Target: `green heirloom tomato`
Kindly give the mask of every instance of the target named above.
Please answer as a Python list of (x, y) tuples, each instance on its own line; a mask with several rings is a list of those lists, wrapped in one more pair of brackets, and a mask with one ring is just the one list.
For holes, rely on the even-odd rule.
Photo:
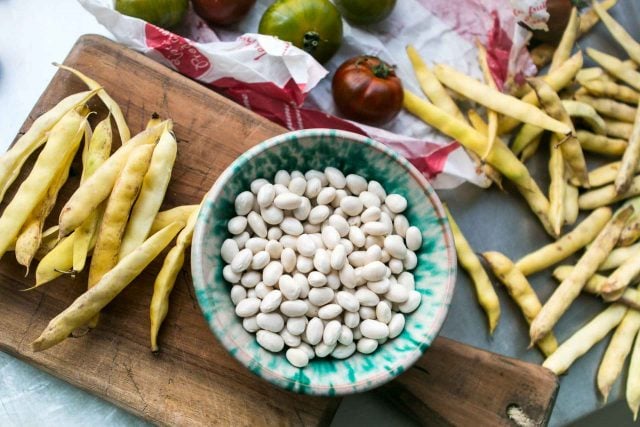
[(328, 0), (276, 0), (265, 12), (261, 19), (259, 26), (259, 33), (278, 37), (282, 40), (288, 41), (309, 53), (320, 62), (325, 62), (331, 58), (338, 49), (342, 40), (342, 18), (335, 6)]
[(183, 18), (188, 8), (188, 0), (116, 0), (115, 5), (115, 9), (121, 13), (130, 16), (136, 17), (142, 19), (160, 27), (169, 28), (179, 24)]
[(396, 0), (336, 0), (335, 2), (337, 7), (345, 18), (352, 23), (364, 25), (377, 23), (383, 20), (391, 14), (396, 4)]

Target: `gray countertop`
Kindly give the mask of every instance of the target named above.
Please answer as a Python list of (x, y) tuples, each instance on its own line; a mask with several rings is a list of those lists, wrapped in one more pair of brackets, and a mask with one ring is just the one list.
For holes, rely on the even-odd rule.
[[(109, 34), (74, 0), (49, 1), (45, 0), (0, 0), (0, 15), (3, 21), (0, 31), (0, 150), (6, 149), (39, 96), (55, 72), (51, 62), (62, 61), (79, 35), (87, 33)], [(145, 423), (113, 405), (0, 352), (0, 426), (37, 425), (41, 426), (74, 425), (141, 425)], [(447, 202), (475, 251), (498, 250), (516, 259), (530, 250), (547, 243), (549, 239), (521, 199), (512, 188), (507, 187), (507, 195), (496, 190), (482, 191), (468, 184), (454, 191), (440, 192), (441, 197)], [(494, 336), (488, 337), (485, 317), (478, 307), (468, 277), (461, 271), (450, 311), (442, 332), (447, 337), (495, 352), (537, 363), (543, 359), (535, 349), (527, 351), (528, 337), (526, 323), (502, 287), (498, 289), (502, 311), (502, 318)], [(561, 381), (561, 387), (550, 425), (562, 425), (573, 422), (583, 425), (599, 425), (607, 422), (620, 426), (631, 425), (631, 416), (620, 396), (624, 396), (624, 383), (619, 380), (611, 394), (611, 403), (603, 410), (595, 385), (596, 370), (607, 343), (607, 338), (576, 363)], [(406, 415), (392, 408), (372, 393), (344, 398), (332, 425), (412, 425)], [(562, 341), (604, 306), (593, 297), (581, 296), (556, 327), (557, 338)], [(640, 14), (640, 5), (632, 0), (621, 0), (613, 13), (640, 38), (638, 23), (634, 22)], [(597, 46), (621, 55), (620, 50), (614, 47), (603, 29), (599, 29), (580, 43), (582, 47), (588, 45)], [(555, 286), (546, 272), (532, 276), (532, 283), (543, 301), (550, 294)], [(546, 171), (544, 160), (535, 158), (530, 165), (532, 170)], [(539, 184), (546, 188), (545, 172), (540, 174)]]

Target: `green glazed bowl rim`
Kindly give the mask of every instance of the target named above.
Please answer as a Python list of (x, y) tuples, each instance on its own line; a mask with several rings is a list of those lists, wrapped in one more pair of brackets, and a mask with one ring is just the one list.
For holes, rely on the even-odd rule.
[[(276, 386), (304, 394), (327, 396), (343, 395), (370, 390), (384, 384), (411, 367), (423, 354), (440, 330), (445, 319), (453, 296), (457, 272), (457, 261), (454, 243), (445, 211), (434, 189), (425, 177), (401, 155), (379, 142), (352, 132), (330, 129), (307, 129), (284, 133), (266, 140), (254, 146), (241, 155), (223, 171), (204, 198), (196, 224), (192, 243), (191, 258), (191, 267), (193, 283), (198, 304), (210, 329), (229, 354), (255, 374)], [(216, 324), (215, 308), (209, 307), (210, 301), (202, 294), (207, 288), (207, 281), (204, 269), (204, 253), (203, 248), (206, 238), (207, 219), (211, 214), (211, 206), (220, 196), (228, 182), (233, 178), (235, 172), (258, 155), (275, 146), (288, 143), (296, 139), (324, 137), (331, 136), (363, 144), (383, 154), (405, 170), (410, 177), (423, 189), (425, 195), (433, 207), (439, 221), (447, 255), (448, 278), (443, 295), (443, 300), (422, 342), (418, 343), (412, 351), (403, 353), (403, 357), (398, 359), (396, 368), (393, 372), (383, 371), (359, 381), (349, 384), (348, 388), (313, 384), (306, 387), (290, 387), (297, 382), (294, 378), (289, 378), (257, 361), (255, 356), (240, 346), (232, 339), (220, 331), (224, 328)], [(260, 369), (255, 369), (256, 362)]]

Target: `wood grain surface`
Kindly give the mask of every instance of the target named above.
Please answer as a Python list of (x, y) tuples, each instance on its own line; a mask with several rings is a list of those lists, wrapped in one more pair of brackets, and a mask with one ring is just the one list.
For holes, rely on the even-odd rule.
[[(188, 270), (183, 268), (171, 297), (171, 307), (159, 338), (161, 350), (157, 355), (150, 352), (148, 309), (154, 278), (160, 268), (162, 257), (154, 263), (103, 311), (98, 328), (82, 337), (72, 338), (45, 352), (33, 353), (29, 346), (50, 320), (82, 293), (86, 285), (86, 273), (74, 278), (63, 277), (34, 291), (20, 292), (34, 283), (33, 272), (28, 277), (9, 252), (0, 263), (0, 349), (153, 422), (166, 425), (322, 425), (330, 422), (340, 400), (296, 395), (276, 388), (256, 377), (232, 358), (217, 342), (209, 330), (195, 300)], [(99, 36), (81, 37), (64, 63), (77, 68), (101, 83), (121, 106), (133, 133), (140, 132), (153, 112), (172, 118), (179, 143), (178, 157), (163, 208), (198, 202), (222, 171), (241, 153), (258, 142), (285, 130), (184, 77), (141, 55)], [(421, 424), (492, 425), (511, 423), (506, 408), (513, 404), (538, 425), (546, 423), (557, 391), (557, 378), (544, 368), (489, 353), (440, 337), (416, 366), (380, 390), (391, 401), (415, 415)], [(59, 70), (21, 128), (23, 133), (34, 120), (68, 94), (84, 90), (83, 84), (67, 72)], [(78, 157), (72, 166), (71, 176), (49, 221), (55, 223), (61, 205), (78, 185), (81, 166)], [(90, 107), (99, 113), (91, 118), (93, 126), (107, 114), (99, 100), (91, 100)], [(31, 160), (16, 182), (23, 180), (32, 165)], [(14, 194), (15, 185), (7, 196), (6, 201)]]

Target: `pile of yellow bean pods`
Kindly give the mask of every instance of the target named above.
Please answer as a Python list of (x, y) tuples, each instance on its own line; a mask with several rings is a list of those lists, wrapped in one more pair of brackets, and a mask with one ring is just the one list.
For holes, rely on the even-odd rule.
[[(43, 146), (28, 177), (23, 181), (0, 217), (0, 256), (13, 249), (18, 262), (29, 270), (32, 260), (38, 259), (35, 288), (64, 275), (75, 275), (85, 269), (87, 257), (91, 257), (88, 274), (88, 290), (52, 321), (32, 346), (35, 351), (44, 350), (62, 341), (77, 328), (95, 327), (100, 310), (118, 295), (178, 235), (175, 245), (168, 253), (156, 279), (150, 309), (151, 348), (156, 352), (158, 331), (167, 313), (170, 294), (179, 271), (183, 267), (185, 249), (190, 245), (199, 206), (182, 206), (159, 213), (178, 151), (171, 121), (152, 117), (145, 130), (132, 137), (121, 110), (117, 104), (98, 83), (76, 70), (58, 65), (80, 78), (90, 90), (71, 95), (34, 121), (31, 127), (0, 159), (0, 201), (17, 176), (28, 157)], [(80, 185), (63, 207), (57, 226), (43, 231), (45, 222), (55, 204), (60, 190), (67, 180), (72, 161), (81, 145), (83, 167)], [(86, 104), (88, 100), (97, 95), (111, 112), (92, 129), (87, 119), (91, 113)], [(116, 123), (122, 145), (112, 154), (112, 119)]]
[[(503, 177), (510, 181), (524, 198), (547, 232), (555, 241), (515, 262), (499, 252), (491, 251), (482, 254), (484, 261), (520, 308), (528, 324), (531, 344), (536, 344), (546, 358), (543, 365), (557, 374), (563, 374), (573, 362), (615, 329), (597, 374), (597, 385), (605, 400), (622, 370), (627, 356), (632, 355), (626, 387), (627, 401), (635, 417), (640, 404), (640, 294), (635, 287), (640, 275), (640, 211), (640, 161), (640, 71), (640, 44), (606, 12), (618, 0), (604, 0), (601, 4), (594, 1), (590, 10), (580, 15), (574, 7), (561, 41), (554, 47), (543, 45), (532, 51), (533, 58), (541, 64), (551, 61), (548, 74), (528, 79), (526, 86), (508, 94), (498, 91), (488, 67), (485, 49), (479, 45), (479, 63), (485, 82), (479, 81), (440, 63), (430, 69), (412, 47), (406, 49), (421, 87), (427, 99), (405, 90), (404, 108), (434, 128), (460, 142), (489, 179), (501, 187)], [(460, 265), (467, 270), (475, 286), (478, 300), (487, 315), (490, 334), (498, 326), (500, 315), (500, 301), (483, 266), (449, 213)], [(610, 305), (563, 343), (558, 344), (552, 329), (582, 291), (600, 296)], [(584, 69), (582, 52), (572, 53), (577, 38), (595, 25), (600, 20), (615, 39), (631, 58), (625, 61), (589, 47), (585, 52), (598, 66)], [(552, 266), (585, 249), (576, 264), (557, 267), (552, 275), (561, 283), (547, 301), (540, 301), (527, 276)], [(545, 132), (549, 133), (548, 148), (550, 186), (546, 196), (527, 170), (525, 163), (538, 149)], [(487, 123), (473, 108), (463, 115), (446, 88), (485, 108)], [(587, 152), (602, 156), (622, 156), (621, 160), (589, 171), (585, 157)], [(579, 210), (594, 211), (563, 236), (563, 227), (576, 224)], [(501, 138), (514, 129), (511, 147)], [(609, 205), (628, 199), (623, 205), (614, 210)], [(607, 278), (597, 273), (613, 269)]]

